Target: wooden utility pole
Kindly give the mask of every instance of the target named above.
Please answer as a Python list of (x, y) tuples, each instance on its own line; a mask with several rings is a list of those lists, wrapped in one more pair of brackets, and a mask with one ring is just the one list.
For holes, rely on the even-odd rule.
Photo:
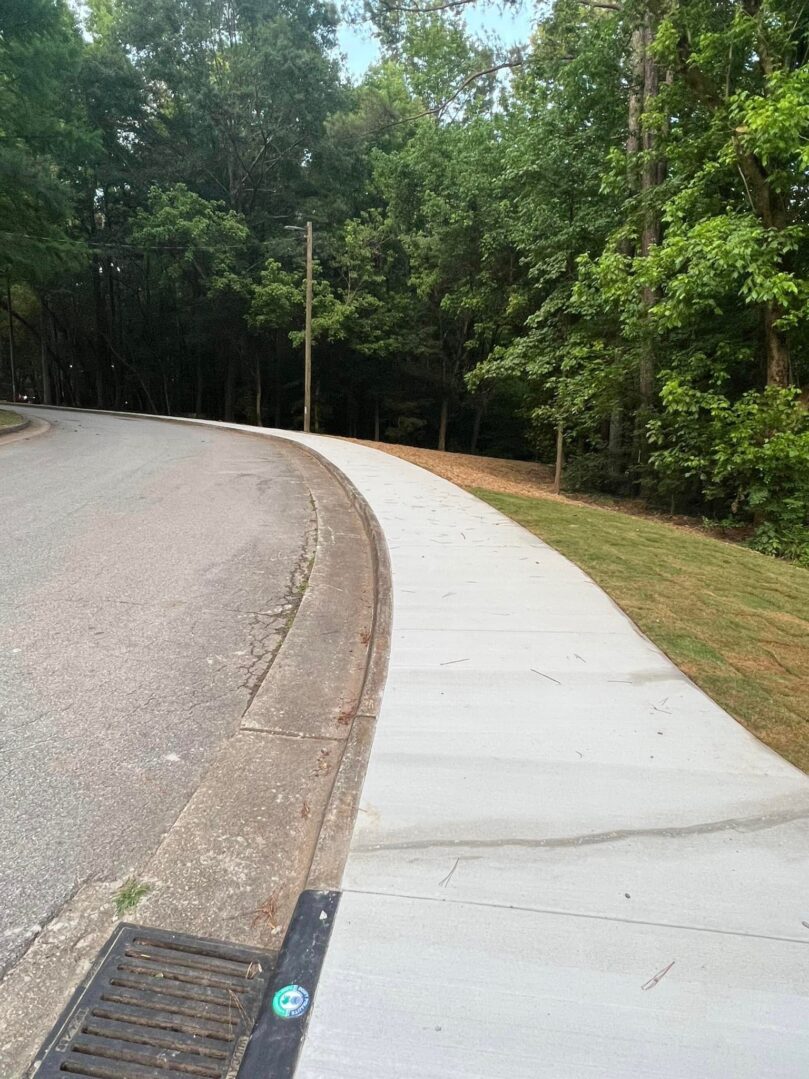
[(306, 310), (305, 333), (305, 369), (304, 392), (304, 418), (303, 431), (309, 433), (311, 424), (311, 386), (312, 364), (312, 314), (313, 292), (313, 235), (312, 222), (308, 221), (306, 227)]
[(15, 343), (13, 319), (12, 299), (11, 292), (10, 279), (7, 275), (6, 284), (7, 307), (8, 315), (9, 337), (9, 354), (12, 398), (12, 402), (15, 402), (17, 397), (16, 388), (15, 353)]

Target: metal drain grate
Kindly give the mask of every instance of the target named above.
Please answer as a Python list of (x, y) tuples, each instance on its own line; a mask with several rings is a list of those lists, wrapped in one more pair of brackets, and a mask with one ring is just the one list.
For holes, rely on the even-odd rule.
[(36, 1079), (148, 1079), (230, 1079), (234, 1076), (255, 1021), (272, 972), (272, 963), (267, 954), (211, 940), (124, 924), (118, 927), (103, 951), (100, 962), (75, 994), (44, 1048)]

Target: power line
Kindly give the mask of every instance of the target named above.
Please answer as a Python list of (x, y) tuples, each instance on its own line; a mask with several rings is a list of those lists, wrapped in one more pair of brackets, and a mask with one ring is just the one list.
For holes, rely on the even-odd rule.
[[(187, 250), (187, 246), (179, 245), (157, 245), (145, 246), (132, 244), (121, 241), (100, 241), (40, 236), (19, 232), (0, 230), (0, 236), (20, 240), (27, 240), (55, 246), (104, 249), (111, 250), (131, 250), (139, 253), (166, 252), (183, 252)], [(195, 250), (206, 251), (213, 253), (226, 249), (238, 249), (245, 245), (238, 243), (221, 243), (213, 247), (194, 245)], [(263, 244), (267, 241), (255, 241)]]

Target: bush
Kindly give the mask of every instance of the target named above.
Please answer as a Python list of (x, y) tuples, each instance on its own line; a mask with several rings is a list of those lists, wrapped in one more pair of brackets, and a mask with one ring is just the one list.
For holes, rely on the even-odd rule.
[(798, 399), (798, 390), (769, 387), (762, 392), (750, 391), (733, 403), (720, 393), (700, 391), (672, 377), (661, 391), (663, 414), (649, 424), (650, 439), (658, 448), (650, 459), (663, 485), (675, 490), (697, 481), (706, 501), (736, 522), (750, 522), (755, 528), (749, 544), (759, 550), (809, 565), (809, 415)]

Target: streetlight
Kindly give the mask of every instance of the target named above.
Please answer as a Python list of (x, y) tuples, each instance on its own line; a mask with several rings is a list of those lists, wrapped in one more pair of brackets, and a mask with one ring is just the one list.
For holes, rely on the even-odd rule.
[(305, 228), (290, 225), (284, 226), (285, 230), (306, 232), (306, 302), (305, 325), (305, 374), (304, 397), (304, 414), (303, 429), (306, 434), (310, 432), (311, 401), (312, 339), (313, 264), (313, 237), (312, 222), (308, 221)]

